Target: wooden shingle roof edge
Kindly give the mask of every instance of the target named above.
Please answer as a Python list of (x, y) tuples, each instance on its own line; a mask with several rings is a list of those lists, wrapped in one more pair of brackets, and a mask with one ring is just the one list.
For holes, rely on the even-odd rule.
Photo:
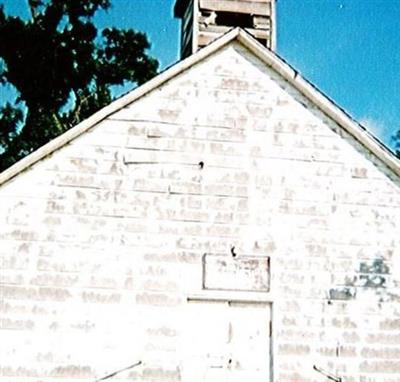
[(400, 160), (377, 139), (373, 136), (360, 124), (313, 85), (305, 79), (293, 68), (275, 53), (266, 48), (241, 28), (235, 28), (196, 53), (175, 64), (144, 84), (109, 104), (88, 118), (19, 161), (0, 174), (0, 185), (5, 183), (55, 151), (67, 144), (109, 116), (137, 100), (176, 76), (214, 53), (235, 39), (248, 49), (268, 66), (272, 68), (323, 112), (352, 136), (366, 148), (398, 177), (400, 177)]

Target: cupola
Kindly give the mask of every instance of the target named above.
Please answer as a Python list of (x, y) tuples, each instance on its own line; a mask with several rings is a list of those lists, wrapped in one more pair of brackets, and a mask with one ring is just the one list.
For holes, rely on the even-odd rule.
[(262, 44), (274, 51), (276, 42), (275, 7), (275, 0), (177, 0), (174, 9), (174, 16), (181, 19), (181, 59), (189, 56), (227, 32), (234, 27), (240, 27), (246, 30)]

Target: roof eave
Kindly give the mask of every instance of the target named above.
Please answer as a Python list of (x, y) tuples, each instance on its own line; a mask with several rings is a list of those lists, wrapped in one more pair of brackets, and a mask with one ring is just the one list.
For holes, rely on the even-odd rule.
[(239, 28), (235, 28), (196, 53), (177, 63), (155, 77), (143, 85), (135, 89), (97, 112), (90, 117), (21, 160), (0, 174), (0, 185), (11, 179), (37, 162), (82, 134), (112, 114), (147, 94), (175, 76), (209, 56), (227, 44), (236, 39), (267, 65), (271, 67), (329, 117), (339, 125), (372, 153), (392, 171), (396, 176), (400, 178), (400, 162), (396, 156), (371, 135), (347, 113), (309, 82), (300, 76), (298, 72), (294, 69), (275, 53), (266, 48), (245, 31)]
[(396, 175), (400, 177), (400, 160), (385, 146), (376, 138), (369, 133), (364, 127), (353, 119), (346, 111), (339, 107), (336, 103), (323, 93), (311, 83), (301, 76), (298, 72), (275, 53), (263, 46), (244, 30), (240, 30), (238, 37), (239, 41), (265, 63), (271, 67), (314, 104), (325, 114), (342, 127), (346, 131), (375, 155), (379, 159), (389, 167)]
[(147, 94), (175, 76), (188, 69), (200, 61), (204, 59), (236, 38), (240, 32), (239, 28), (235, 28), (230, 31), (196, 53), (182, 60), (168, 68), (144, 84), (116, 100), (111, 103), (80, 123), (36, 150), (11, 166), (0, 174), (0, 185), (10, 180), (42, 159), (81, 135), (100, 122), (112, 114), (116, 112)]

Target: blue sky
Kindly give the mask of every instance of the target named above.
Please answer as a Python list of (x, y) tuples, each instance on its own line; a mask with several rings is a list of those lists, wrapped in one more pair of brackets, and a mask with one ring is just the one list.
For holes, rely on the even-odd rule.
[[(400, 75), (400, 41), (399, 36), (400, 0), (278, 0), (278, 41), (277, 52), (304, 76), (366, 127), (375, 135), (388, 145), (393, 145), (390, 138), (400, 127)], [(102, 12), (95, 17), (98, 27), (113, 26), (138, 29), (147, 33), (152, 44), (151, 53), (161, 61), (161, 68), (165, 68), (178, 60), (179, 21), (173, 18), (172, 10), (175, 0), (112, 0), (113, 8), (106, 13)], [(26, 0), (0, 0), (9, 14), (27, 16)], [(7, 89), (1, 88), (0, 102), (13, 94)]]

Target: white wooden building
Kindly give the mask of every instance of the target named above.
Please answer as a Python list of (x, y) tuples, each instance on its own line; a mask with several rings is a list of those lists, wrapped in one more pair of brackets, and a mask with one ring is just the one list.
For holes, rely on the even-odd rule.
[[(118, 100), (0, 174), (0, 382), (67, 382), (92, 381), (127, 367), (111, 378), (116, 381), (171, 382), (273, 381), (278, 382), (316, 381), (399, 382), (400, 366), (400, 162), (357, 123), (274, 53), (275, 7), (273, 0), (177, 1), (175, 15), (182, 18), (182, 61)], [(229, 29), (231, 15), (246, 29)]]

